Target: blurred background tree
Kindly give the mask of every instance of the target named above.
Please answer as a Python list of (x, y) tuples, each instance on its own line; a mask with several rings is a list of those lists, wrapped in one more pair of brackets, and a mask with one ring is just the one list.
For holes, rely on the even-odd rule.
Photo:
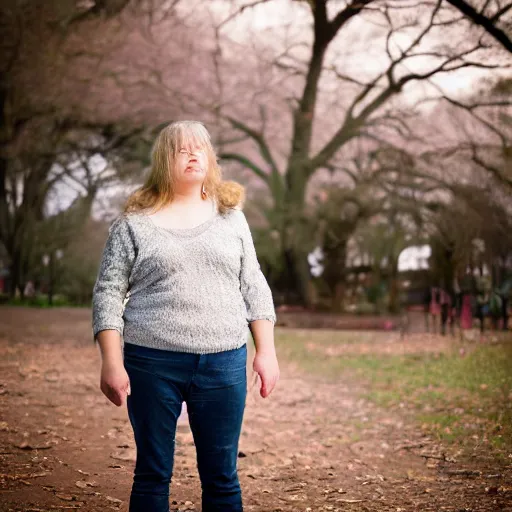
[[(142, 183), (149, 163), (150, 146), (161, 125), (179, 118), (196, 118), (205, 122), (213, 136), (226, 176), (247, 186), (248, 198), (245, 210), (251, 224), (261, 264), (278, 302), (343, 311), (353, 301), (356, 275), (368, 274), (366, 299), (394, 312), (400, 308), (398, 255), (410, 244), (432, 244), (431, 278), (448, 280), (472, 264), (473, 240), (486, 241), (480, 264), (490, 269), (509, 266), (512, 177), (510, 52), (506, 42), (511, 13), (505, 2), (458, 2), (406, 0), (299, 0), (285, 4), (275, 1), (188, 1), (110, 0), (83, 2), (65, 0), (24, 2), (7, 0), (0, 9), (0, 23), (4, 30), (0, 76), (1, 123), (0, 128), (0, 239), (8, 272), (7, 293), (23, 295), (27, 281), (39, 282), (46, 293), (63, 293), (71, 302), (88, 304), (107, 228), (129, 192)], [(48, 269), (41, 261), (60, 250), (59, 275), (49, 290)], [(308, 259), (315, 250), (323, 256), (316, 276)]]

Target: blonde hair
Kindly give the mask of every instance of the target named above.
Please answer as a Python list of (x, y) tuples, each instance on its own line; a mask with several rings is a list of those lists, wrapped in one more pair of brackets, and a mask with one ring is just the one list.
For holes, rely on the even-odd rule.
[(151, 153), (151, 167), (149, 175), (143, 185), (129, 196), (124, 207), (124, 213), (135, 212), (147, 209), (159, 210), (175, 198), (175, 166), (176, 158), (183, 145), (190, 144), (203, 148), (207, 158), (207, 170), (204, 185), (206, 193), (216, 201), (220, 212), (225, 212), (228, 208), (240, 207), (245, 195), (243, 186), (233, 181), (223, 181), (221, 169), (217, 162), (217, 158), (208, 132), (203, 123), (196, 121), (178, 121), (169, 124), (162, 129), (155, 140)]

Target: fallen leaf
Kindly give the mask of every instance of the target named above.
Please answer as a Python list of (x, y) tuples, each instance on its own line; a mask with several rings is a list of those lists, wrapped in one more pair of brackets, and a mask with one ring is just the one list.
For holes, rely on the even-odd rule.
[(134, 449), (127, 449), (111, 454), (111, 458), (119, 460), (128, 461), (135, 461), (136, 459), (136, 450)]
[(123, 501), (119, 499), (114, 498), (109, 496), (106, 496), (106, 500), (113, 503), (118, 504), (120, 504), (119, 505), (123, 503)]
[(52, 448), (52, 445), (33, 445), (29, 444), (29, 442), (25, 440), (21, 444), (17, 445), (13, 445), (19, 448), (25, 450), (39, 450), (48, 449)]
[(72, 495), (55, 494), (55, 496), (62, 500), (67, 501), (72, 501), (76, 500), (76, 497)]
[(96, 482), (92, 481), (77, 481), (76, 484), (76, 486), (82, 489), (84, 489), (88, 487), (97, 487), (98, 485)]

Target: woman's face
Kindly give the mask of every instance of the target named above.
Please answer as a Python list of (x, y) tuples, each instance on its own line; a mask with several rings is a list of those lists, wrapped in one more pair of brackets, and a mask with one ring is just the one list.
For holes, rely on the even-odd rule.
[(206, 176), (208, 160), (205, 148), (194, 144), (188, 144), (182, 143), (178, 148), (176, 159), (176, 164), (175, 168), (177, 175), (178, 181), (197, 182), (203, 182)]

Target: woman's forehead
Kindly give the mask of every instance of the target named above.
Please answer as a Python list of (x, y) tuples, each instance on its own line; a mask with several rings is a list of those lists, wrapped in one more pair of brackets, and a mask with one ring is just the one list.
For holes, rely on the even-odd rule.
[(178, 146), (187, 148), (194, 147), (203, 148), (208, 145), (208, 138), (204, 134), (189, 130), (182, 130), (178, 135), (177, 140)]

